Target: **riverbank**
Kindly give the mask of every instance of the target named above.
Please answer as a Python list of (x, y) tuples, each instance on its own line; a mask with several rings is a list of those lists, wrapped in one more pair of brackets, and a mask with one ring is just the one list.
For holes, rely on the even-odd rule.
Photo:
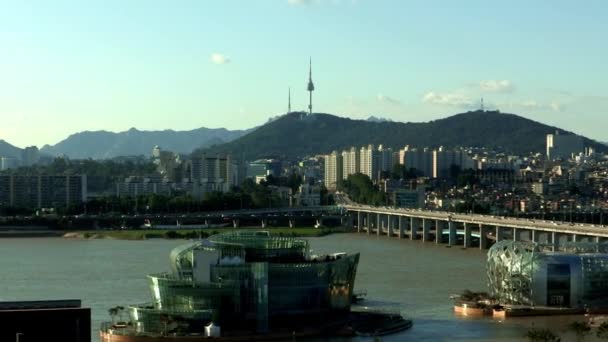
[(299, 228), (277, 227), (268, 227), (264, 228), (258, 227), (248, 227), (244, 228), (219, 228), (197, 229), (172, 229), (118, 230), (89, 230), (68, 232), (62, 235), (65, 238), (78, 239), (106, 239), (129, 240), (164, 239), (190, 239), (205, 238), (211, 235), (237, 230), (267, 230), (272, 234), (297, 237), (318, 237), (336, 233), (343, 233), (352, 232), (352, 230), (344, 227), (328, 228)]
[(63, 231), (41, 230), (10, 230), (8, 231), (0, 231), (0, 238), (32, 238), (53, 237), (60, 237), (65, 235)]

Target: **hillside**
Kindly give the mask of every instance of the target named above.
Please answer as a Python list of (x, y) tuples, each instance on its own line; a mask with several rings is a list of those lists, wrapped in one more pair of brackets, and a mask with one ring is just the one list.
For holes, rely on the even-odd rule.
[(175, 131), (171, 130), (157, 131), (141, 131), (134, 128), (127, 131), (118, 133), (103, 131), (87, 131), (74, 134), (53, 146), (45, 145), (40, 152), (56, 156), (64, 154), (71, 158), (79, 159), (88, 158), (99, 159), (112, 158), (118, 156), (143, 155), (150, 155), (153, 148), (158, 145), (164, 150), (182, 153), (191, 153), (194, 149), (229, 142), (248, 132), (240, 130), (231, 131), (223, 128), (215, 129), (203, 128), (187, 131)]
[(10, 157), (21, 158), (21, 149), (12, 145), (5, 141), (1, 139), (0, 140), (0, 157)]
[[(506, 114), (493, 111), (475, 111), (455, 115), (442, 119), (424, 123), (376, 122), (349, 119), (326, 114), (316, 114), (300, 119), (300, 113), (290, 113), (259, 128), (229, 143), (205, 150), (210, 153), (229, 152), (236, 156), (250, 160), (263, 157), (281, 157), (294, 158), (314, 154), (324, 153), (365, 144), (382, 144), (387, 147), (401, 148), (405, 145), (437, 147), (442, 146), (482, 146), (502, 149), (517, 153), (545, 151), (546, 134), (555, 132), (566, 133), (566, 131), (512, 114)], [(605, 151), (607, 147), (586, 138), (586, 145), (595, 146), (599, 151)]]

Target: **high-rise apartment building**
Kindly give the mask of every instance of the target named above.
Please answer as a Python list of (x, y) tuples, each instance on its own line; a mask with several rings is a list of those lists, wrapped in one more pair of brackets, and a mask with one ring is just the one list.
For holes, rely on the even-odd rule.
[(456, 167), (462, 170), (472, 168), (474, 167), (474, 162), (463, 149), (446, 149), (442, 147), (433, 151), (432, 170), (432, 178), (447, 178), (451, 177), (451, 171), (452, 167)]
[(401, 150), (399, 152), (399, 163), (405, 166), (406, 169), (415, 169), (423, 175), (431, 178), (432, 174), (433, 154), (431, 150), (427, 148), (413, 148), (410, 146), (406, 146)]
[(13, 157), (0, 157), (0, 170), (4, 170), (13, 169), (17, 168), (19, 164), (17, 158)]
[(40, 175), (36, 176), (5, 175), (0, 177), (0, 206), (10, 207), (33, 208), (63, 208), (73, 204), (78, 204), (87, 200), (87, 175), (57, 176)]
[(378, 176), (377, 153), (375, 149), (374, 145), (371, 144), (366, 147), (365, 146), (360, 149), (360, 173), (367, 175), (370, 179), (374, 179)]
[(356, 147), (351, 147), (351, 150), (346, 150), (342, 152), (343, 168), (343, 179), (347, 179), (349, 175), (355, 174), (360, 172), (360, 156), (359, 152)]
[(21, 164), (24, 166), (30, 166), (34, 165), (38, 163), (40, 159), (39, 149), (35, 146), (30, 146), (25, 148), (24, 148), (21, 153)]
[(572, 155), (584, 152), (584, 141), (582, 137), (572, 134), (561, 135), (557, 130), (555, 134), (548, 134), (546, 138), (546, 155), (548, 160), (563, 159), (567, 159), (572, 158)]
[(194, 187), (199, 189), (193, 191), (196, 197), (201, 197), (204, 193), (213, 191), (228, 192), (232, 186), (237, 185), (238, 173), (238, 167), (234, 164), (230, 155), (223, 155), (219, 154), (215, 156), (209, 156), (204, 153), (203, 154), (192, 158), (191, 177)]
[(375, 177), (379, 178), (379, 173), (387, 171), (389, 172), (392, 170), (394, 162), (393, 159), (393, 152), (391, 148), (385, 148), (382, 144), (378, 146), (378, 148), (376, 156), (377, 160), (378, 174), (375, 175)]
[(329, 190), (335, 190), (337, 186), (338, 181), (343, 180), (343, 165), (342, 154), (337, 152), (338, 151), (334, 151), (329, 155), (325, 155), (325, 187)]

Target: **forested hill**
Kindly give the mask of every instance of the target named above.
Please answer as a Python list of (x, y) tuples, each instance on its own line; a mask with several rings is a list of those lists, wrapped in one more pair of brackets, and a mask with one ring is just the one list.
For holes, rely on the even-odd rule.
[(0, 139), (0, 157), (9, 157), (20, 158), (21, 156), (21, 149), (12, 145), (4, 140)]
[[(368, 144), (382, 144), (387, 147), (400, 148), (407, 144), (415, 146), (426, 147), (480, 146), (501, 148), (514, 153), (545, 152), (546, 134), (559, 131), (561, 135), (569, 132), (513, 114), (500, 113), (495, 111), (474, 111), (454, 115), (443, 119), (422, 123), (374, 122), (344, 118), (328, 114), (316, 114), (303, 116), (302, 113), (289, 113), (231, 142), (195, 151), (196, 154), (204, 151), (208, 153), (230, 153), (237, 158), (249, 160), (266, 157), (294, 158), (314, 154), (324, 153)], [(599, 152), (608, 150), (606, 146), (586, 138), (586, 145), (595, 147)]]
[(105, 131), (87, 131), (74, 134), (53, 146), (46, 145), (40, 151), (52, 155), (66, 155), (71, 158), (84, 159), (88, 158), (99, 159), (104, 159), (122, 156), (144, 155), (149, 156), (156, 144), (165, 150), (181, 153), (191, 153), (194, 149), (228, 142), (239, 137), (248, 132), (240, 130), (231, 131), (223, 128), (213, 129), (203, 127), (188, 131), (175, 131), (171, 130), (155, 131), (141, 131), (134, 128), (127, 131), (117, 133)]

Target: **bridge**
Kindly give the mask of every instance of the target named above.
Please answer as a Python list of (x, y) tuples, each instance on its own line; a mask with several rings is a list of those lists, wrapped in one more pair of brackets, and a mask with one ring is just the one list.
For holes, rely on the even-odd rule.
[(356, 229), (361, 233), (384, 235), (401, 239), (420, 240), (424, 242), (431, 241), (438, 244), (445, 243), (449, 246), (462, 246), (466, 248), (476, 247), (482, 249), (488, 249), (493, 242), (507, 239), (518, 241), (531, 241), (551, 246), (555, 251), (561, 243), (572, 242), (608, 243), (608, 226), (574, 223), (565, 223), (553, 221), (497, 216), (443, 212), (415, 209), (408, 209), (347, 204), (342, 206), (346, 212), (348, 225)]

